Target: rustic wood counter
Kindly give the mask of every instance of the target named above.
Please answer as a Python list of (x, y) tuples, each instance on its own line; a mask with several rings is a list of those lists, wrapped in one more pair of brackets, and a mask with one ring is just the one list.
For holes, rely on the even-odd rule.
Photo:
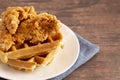
[(100, 52), (89, 61), (85, 64), (81, 66), (81, 67), (77, 69), (71, 74), (67, 77), (66, 76), (65, 80), (120, 80), (120, 0), (0, 0), (0, 13), (1, 13), (9, 6), (26, 6), (30, 5), (34, 6), (36, 10), (38, 13), (43, 12), (48, 12), (55, 15), (65, 24), (69, 26), (72, 30), (76, 32), (83, 37), (88, 40), (100, 46)]

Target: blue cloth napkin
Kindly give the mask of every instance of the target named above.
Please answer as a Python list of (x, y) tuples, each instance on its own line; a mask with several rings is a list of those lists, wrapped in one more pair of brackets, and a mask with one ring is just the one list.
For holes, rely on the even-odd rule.
[(76, 69), (89, 60), (95, 55), (97, 54), (98, 51), (99, 53), (99, 46), (96, 45), (88, 41), (77, 34), (76, 35), (79, 41), (80, 45), (80, 49), (79, 56), (76, 62), (69, 70), (62, 74), (56, 77), (49, 79), (50, 80), (62, 80), (70, 74)]
[[(96, 54), (97, 54), (97, 53), (99, 50), (99, 46), (96, 45), (88, 41), (77, 34), (76, 35), (79, 41), (80, 45), (80, 49), (79, 56), (76, 62), (69, 70), (62, 74), (56, 77), (49, 79), (50, 80), (62, 80), (70, 74), (76, 69), (89, 60)], [(0, 78), (0, 80), (8, 80), (6, 79)]]

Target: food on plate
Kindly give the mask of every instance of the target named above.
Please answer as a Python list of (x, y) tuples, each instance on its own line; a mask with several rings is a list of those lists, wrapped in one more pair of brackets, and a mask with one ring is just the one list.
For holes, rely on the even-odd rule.
[(38, 66), (45, 66), (49, 64), (53, 60), (55, 55), (58, 51), (61, 46), (62, 36), (62, 32), (61, 34), (60, 29), (61, 27), (60, 22), (54, 15), (46, 13), (42, 13), (38, 14), (35, 12), (34, 7), (30, 6), (24, 7), (8, 7), (2, 14), (2, 19), (0, 22), (0, 58), (1, 62), (5, 63), (18, 70), (24, 70), (30, 72), (34, 71), (34, 69)]

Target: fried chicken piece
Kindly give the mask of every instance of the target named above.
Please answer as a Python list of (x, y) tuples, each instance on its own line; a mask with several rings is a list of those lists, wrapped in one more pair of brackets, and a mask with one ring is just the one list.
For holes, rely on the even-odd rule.
[(56, 17), (50, 14), (44, 13), (40, 13), (42, 14), (37, 15), (35, 18), (26, 20), (21, 23), (17, 30), (16, 35), (15, 33), (14, 38), (17, 40), (15, 41), (21, 44), (25, 42), (23, 41), (29, 41), (30, 43), (34, 43), (34, 44), (36, 43), (45, 41), (48, 37), (49, 36), (54, 34), (58, 32), (59, 32), (60, 25), (59, 22)]
[(13, 44), (14, 44), (11, 34), (9, 34), (9, 33), (5, 26), (3, 26), (1, 20), (0, 22), (0, 50), (4, 51), (8, 51)]
[(61, 28), (60, 22), (56, 17), (56, 16), (46, 13), (42, 13), (38, 15), (35, 19), (39, 25), (40, 28), (48, 32), (49, 35), (55, 34), (55, 33), (59, 32), (60, 26)]
[[(30, 41), (36, 39), (35, 43), (36, 42), (38, 41), (36, 40), (40, 41), (44, 41), (47, 37), (48, 36), (47, 33), (46, 34), (44, 31), (40, 31), (39, 28), (39, 26), (35, 24), (35, 22), (29, 19), (24, 21), (23, 21), (18, 28), (18, 29), (15, 35), (14, 34), (15, 41), (19, 44), (23, 44), (25, 40), (26, 41)], [(44, 32), (45, 33), (41, 33), (43, 32)]]
[(8, 7), (5, 12), (2, 13), (2, 21), (5, 27), (7, 27), (8, 31), (12, 34), (16, 34), (15, 33), (21, 21), (23, 20), (32, 18), (37, 15), (33, 7), (31, 6), (29, 7)]

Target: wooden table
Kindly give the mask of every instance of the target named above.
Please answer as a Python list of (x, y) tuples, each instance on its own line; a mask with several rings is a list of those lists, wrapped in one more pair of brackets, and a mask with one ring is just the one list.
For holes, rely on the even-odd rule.
[(9, 0), (0, 0), (0, 13), (5, 10), (8, 6), (26, 6), (31, 5), (35, 7), (37, 12), (39, 13), (42, 12), (48, 12), (57, 16), (61, 21), (67, 25), (74, 31), (88, 40), (100, 46), (100, 52), (93, 58), (85, 64), (81, 66), (81, 67), (77, 69), (71, 74), (67, 77), (66, 76), (65, 80), (120, 80), (120, 0), (21, 0), (17, 1)]

